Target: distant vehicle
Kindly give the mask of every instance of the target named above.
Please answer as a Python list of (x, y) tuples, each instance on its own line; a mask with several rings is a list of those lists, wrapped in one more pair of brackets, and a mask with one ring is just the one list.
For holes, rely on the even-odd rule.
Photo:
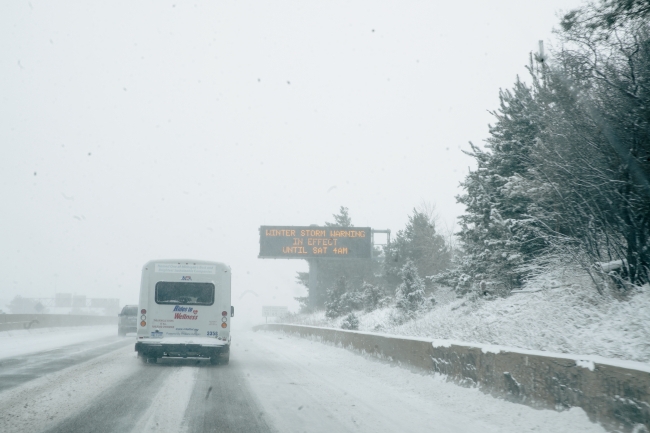
[(138, 305), (125, 305), (121, 311), (118, 315), (118, 336), (125, 336), (129, 332), (137, 332), (137, 317)]
[(234, 316), (234, 309), (231, 305), (231, 268), (223, 263), (192, 260), (157, 260), (146, 263), (143, 268), (140, 294), (136, 349), (142, 361), (152, 363), (163, 357), (200, 358), (209, 358), (212, 364), (228, 364), (231, 340), (230, 329), (230, 317)]

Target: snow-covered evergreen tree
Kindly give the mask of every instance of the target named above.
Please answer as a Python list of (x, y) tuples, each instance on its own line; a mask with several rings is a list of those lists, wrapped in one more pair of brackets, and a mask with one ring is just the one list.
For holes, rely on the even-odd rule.
[(530, 273), (531, 263), (549, 262), (545, 257), (555, 254), (578, 259), (585, 270), (599, 270), (598, 262), (619, 262), (616, 278), (621, 288), (650, 281), (650, 119), (650, 93), (644, 83), (650, 82), (650, 28), (647, 19), (650, 10), (637, 7), (645, 2), (611, 1), (588, 4), (564, 16), (560, 33), (562, 47), (554, 62), (546, 62), (534, 74), (531, 69), (532, 86), (517, 81), (512, 91), (501, 91), (501, 103), (484, 150), (473, 145), (470, 154), (477, 161), (477, 169), (469, 173), (462, 185), (465, 191), (457, 200), (466, 206), (466, 214), (460, 217), (461, 229), (459, 235), (464, 253), (457, 276), (469, 276), (474, 287), (481, 283), (489, 289), (509, 290), (520, 285)]
[(493, 113), (498, 121), (490, 129), (490, 137), (486, 140), (486, 152), (470, 142), (471, 152), (466, 152), (476, 160), (477, 168), (469, 173), (462, 185), (466, 193), (457, 197), (458, 202), (466, 205), (466, 213), (460, 217), (461, 229), (459, 234), (464, 254), (460, 262), (461, 270), (458, 275), (469, 276), (472, 285), (476, 286), (482, 281), (494, 290), (506, 292), (522, 284), (522, 272), (519, 267), (529, 258), (541, 253), (544, 244), (535, 235), (531, 227), (532, 222), (527, 213), (531, 199), (521, 187), (522, 181), (528, 174), (530, 162), (529, 154), (543, 125), (543, 118), (531, 88), (517, 79), (513, 90), (500, 91), (500, 109)]
[(422, 274), (426, 276), (436, 274), (444, 270), (449, 266), (451, 258), (451, 251), (444, 238), (436, 231), (436, 218), (435, 214), (423, 210), (413, 209), (413, 214), (409, 216), (409, 220), (404, 230), (397, 231), (394, 241), (384, 247), (385, 258), (384, 265), (384, 276), (388, 285), (393, 286), (401, 281), (400, 272), (407, 261), (411, 260)]
[(349, 211), (347, 207), (341, 206), (338, 214), (333, 214), (334, 219), (334, 223), (328, 222), (325, 223), (326, 226), (335, 227), (354, 227), (351, 221), (351, 217), (349, 215)]
[(329, 318), (335, 318), (345, 314), (344, 308), (341, 302), (343, 296), (349, 289), (346, 277), (339, 277), (334, 286), (327, 291), (327, 300), (325, 304), (326, 311), (325, 315)]

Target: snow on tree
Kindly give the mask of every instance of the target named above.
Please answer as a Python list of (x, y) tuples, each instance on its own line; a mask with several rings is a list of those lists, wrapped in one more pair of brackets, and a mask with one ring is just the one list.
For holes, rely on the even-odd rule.
[(363, 303), (363, 306), (366, 311), (372, 311), (376, 309), (384, 295), (382, 290), (377, 286), (374, 285), (367, 282), (364, 282), (361, 295)]
[(325, 225), (331, 227), (354, 227), (351, 221), (351, 217), (349, 216), (349, 212), (347, 207), (341, 206), (338, 214), (333, 214), (335, 222), (334, 223), (326, 222)]
[(341, 304), (341, 297), (345, 294), (348, 289), (347, 281), (344, 277), (340, 277), (336, 282), (334, 286), (327, 291), (327, 300), (325, 304), (326, 314), (325, 312), (326, 317), (331, 318), (336, 318), (344, 314), (343, 307)]
[(472, 144), (470, 155), (476, 159), (477, 168), (469, 173), (463, 183), (464, 193), (456, 199), (466, 206), (466, 213), (460, 217), (461, 229), (459, 236), (464, 254), (457, 277), (469, 275), (473, 286), (485, 281), (487, 288), (508, 291), (522, 284), (536, 264), (553, 262), (551, 255), (571, 256), (586, 270), (600, 272), (595, 263), (621, 261), (622, 267), (616, 272), (620, 288), (650, 282), (650, 99), (646, 83), (650, 82), (650, 27), (646, 18), (650, 12), (646, 0), (608, 0), (596, 4), (590, 3), (564, 16), (560, 36), (563, 48), (536, 73), (530, 67), (532, 86), (516, 81), (513, 90), (500, 92), (501, 107), (494, 113), (497, 121), (490, 131), (484, 150)]
[(337, 280), (334, 286), (327, 291), (328, 298), (325, 305), (326, 309), (326, 317), (331, 318), (336, 318), (355, 310), (359, 310), (363, 308), (363, 300), (362, 293), (355, 290), (350, 286), (346, 277), (342, 276), (337, 279)]
[(521, 178), (527, 175), (529, 167), (529, 154), (543, 124), (539, 108), (531, 88), (517, 79), (514, 89), (500, 92), (500, 108), (492, 113), (497, 119), (496, 125), (490, 127), (490, 136), (486, 141), (486, 152), (470, 142), (472, 152), (466, 152), (476, 160), (478, 168), (469, 173), (462, 185), (466, 193), (457, 197), (458, 202), (466, 205), (466, 213), (460, 217), (461, 229), (459, 235), (465, 255), (461, 274), (471, 276), (473, 286), (484, 280), (506, 292), (521, 285), (523, 276), (518, 268), (526, 259), (539, 253), (544, 244), (537, 240), (527, 224), (527, 212), (530, 199), (519, 186)]
[(451, 251), (444, 238), (436, 231), (436, 216), (433, 209), (413, 209), (413, 214), (409, 216), (409, 220), (404, 230), (398, 231), (393, 242), (385, 246), (384, 276), (389, 286), (397, 284), (401, 281), (400, 272), (406, 262), (410, 259), (422, 274), (427, 276), (439, 273), (449, 267), (451, 256)]
[(404, 313), (413, 313), (425, 307), (427, 303), (427, 300), (429, 305), (433, 302), (425, 297), (425, 287), (424, 280), (419, 276), (418, 271), (413, 261), (407, 260), (400, 272), (400, 276), (403, 282), (397, 288), (395, 296), (396, 302), (396, 307)]
[(359, 321), (357, 317), (354, 313), (351, 312), (344, 318), (341, 324), (341, 328), (343, 329), (350, 330), (358, 330), (359, 326)]

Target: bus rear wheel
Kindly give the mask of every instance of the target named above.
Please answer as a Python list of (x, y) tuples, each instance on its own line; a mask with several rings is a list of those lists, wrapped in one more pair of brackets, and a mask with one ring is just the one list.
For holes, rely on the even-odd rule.
[(157, 363), (157, 358), (155, 357), (147, 356), (143, 354), (139, 353), (138, 352), (138, 357), (142, 363), (147, 364), (153, 364)]
[(212, 365), (225, 365), (229, 364), (229, 353), (228, 353), (224, 355), (219, 354), (211, 357), (210, 361)]

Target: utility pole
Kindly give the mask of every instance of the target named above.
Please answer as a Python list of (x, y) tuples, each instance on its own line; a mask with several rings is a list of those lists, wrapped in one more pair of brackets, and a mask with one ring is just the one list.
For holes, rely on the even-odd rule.
[(544, 44), (543, 40), (539, 40), (538, 43), (538, 53), (535, 55), (535, 59), (537, 63), (537, 74), (539, 74), (541, 68), (541, 73), (544, 73), (546, 64), (547, 58), (544, 51)]

